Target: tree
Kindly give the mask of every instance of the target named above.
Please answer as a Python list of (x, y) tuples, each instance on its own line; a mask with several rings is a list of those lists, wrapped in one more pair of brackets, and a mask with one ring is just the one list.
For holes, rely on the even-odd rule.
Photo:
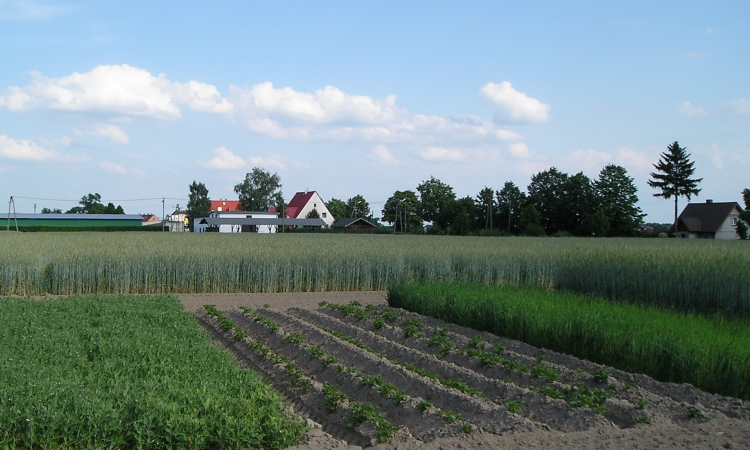
[(456, 198), (452, 187), (431, 176), (430, 180), (424, 181), (417, 186), (417, 190), (420, 194), (420, 214), (423, 219), (431, 222), (442, 230), (448, 229), (451, 219), (450, 215), (452, 204)]
[(540, 214), (533, 205), (528, 205), (521, 210), (520, 217), (520, 228), (521, 234), (529, 236), (544, 236), (545, 234), (544, 228), (540, 224), (541, 220), (541, 216)]
[(497, 202), (496, 215), (497, 228), (505, 229), (510, 234), (520, 234), (520, 212), (527, 202), (527, 197), (514, 183), (509, 181), (504, 184), (503, 188), (495, 193)]
[(450, 203), (450, 215), (449, 230), (451, 235), (468, 235), (472, 230), (472, 220), (476, 209), (476, 205), (473, 198), (467, 196)]
[(234, 191), (238, 194), (240, 203), (245, 211), (267, 211), (271, 207), (283, 201), (283, 199), (280, 189), (280, 178), (276, 173), (272, 174), (258, 167), (254, 167), (250, 173), (247, 173), (243, 182), (238, 184), (234, 187)]
[(558, 214), (556, 226), (558, 230), (570, 233), (579, 236), (587, 236), (593, 233), (589, 228), (589, 223), (591, 218), (595, 212), (597, 206), (591, 180), (581, 172), (567, 178), (562, 187), (556, 207)]
[(593, 185), (599, 205), (609, 222), (608, 236), (636, 236), (642, 228), (645, 215), (637, 205), (638, 200), (637, 189), (632, 178), (628, 176), (625, 168), (612, 164), (608, 164), (600, 171), (599, 176)]
[(188, 228), (193, 231), (193, 223), (195, 218), (206, 217), (211, 210), (211, 202), (208, 194), (209, 192), (204, 183), (199, 183), (194, 180), (189, 186), (189, 194), (187, 208)]
[(50, 208), (43, 207), (41, 211), (41, 214), (62, 214), (62, 210), (58, 208), (52, 209), (48, 209)]
[(336, 221), (349, 217), (347, 212), (348, 210), (346, 202), (342, 200), (334, 198), (330, 198), (332, 199), (326, 205), (329, 211), (333, 217)]
[(74, 207), (65, 212), (68, 214), (124, 214), (124, 211), (121, 206), (114, 207), (114, 204), (110, 203), (105, 207), (101, 202), (101, 195), (97, 193), (93, 194), (89, 193), (88, 195), (83, 196), (79, 202), (79, 206)]
[(309, 219), (316, 218), (320, 218), (320, 214), (318, 213), (317, 209), (314, 208), (307, 213), (306, 218)]
[(407, 233), (424, 233), (423, 220), (419, 213), (420, 209), (420, 204), (415, 192), (410, 190), (404, 191), (396, 191), (386, 202), (382, 210), (382, 221), (393, 224), (395, 230)]
[(372, 219), (372, 214), (368, 203), (363, 196), (358, 194), (353, 197), (348, 199), (346, 203), (347, 208), (347, 212), (351, 212), (350, 218), (357, 218)]
[(494, 214), (495, 210), (494, 193), (493, 189), (485, 186), (478, 194), (475, 201), (476, 209), (476, 224), (475, 228), (487, 230), (495, 228), (496, 224), (493, 223)]
[(561, 201), (568, 178), (567, 174), (559, 171), (555, 166), (548, 169), (532, 176), (531, 182), (527, 188), (529, 204), (533, 205), (536, 210), (540, 215), (540, 224), (545, 230), (547, 234), (553, 234), (558, 231), (563, 230), (561, 226), (564, 222), (563, 218), (564, 210), (563, 212), (564, 205)]
[(738, 237), (743, 240), (747, 240), (750, 236), (750, 230), (747, 225), (750, 224), (750, 189), (745, 188), (742, 193), (744, 204), (744, 210), (740, 214), (739, 219), (735, 227)]
[(603, 209), (600, 208), (593, 214), (588, 225), (588, 230), (591, 234), (589, 235), (596, 237), (607, 237), (610, 233), (610, 220), (607, 216)]
[(694, 163), (689, 159), (691, 155), (686, 153), (686, 149), (679, 146), (678, 142), (669, 145), (666, 152), (662, 153), (659, 162), (653, 165), (657, 171), (650, 174), (652, 178), (648, 183), (650, 187), (661, 190), (653, 196), (657, 197), (662, 197), (666, 199), (674, 198), (674, 224), (676, 225), (678, 213), (678, 197), (686, 196), (689, 202), (692, 195), (696, 195), (702, 190), (697, 188), (697, 184), (702, 181), (702, 178), (689, 178), (693, 175), (694, 169)]

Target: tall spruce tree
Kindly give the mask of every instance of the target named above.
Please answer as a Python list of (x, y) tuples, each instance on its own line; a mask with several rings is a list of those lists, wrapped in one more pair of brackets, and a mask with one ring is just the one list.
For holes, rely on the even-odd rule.
[(680, 147), (677, 141), (669, 145), (666, 152), (662, 153), (659, 161), (654, 166), (658, 171), (650, 174), (652, 178), (648, 183), (650, 187), (661, 190), (653, 196), (657, 197), (662, 197), (666, 199), (674, 198), (674, 224), (676, 225), (678, 210), (678, 198), (684, 196), (689, 200), (694, 195), (696, 195), (702, 190), (697, 188), (698, 183), (702, 181), (702, 178), (689, 178), (693, 175), (694, 169), (694, 162), (690, 161), (690, 154), (687, 154), (685, 148)]

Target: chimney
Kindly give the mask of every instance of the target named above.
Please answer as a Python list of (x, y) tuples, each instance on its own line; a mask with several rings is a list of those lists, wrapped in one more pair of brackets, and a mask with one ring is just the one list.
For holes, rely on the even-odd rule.
[(706, 203), (709, 204), (713, 203), (713, 199), (708, 199), (707, 198)]

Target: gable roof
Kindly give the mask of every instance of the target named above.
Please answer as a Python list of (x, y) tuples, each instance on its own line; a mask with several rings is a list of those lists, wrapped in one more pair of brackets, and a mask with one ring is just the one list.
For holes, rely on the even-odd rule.
[(211, 200), (211, 211), (217, 211), (219, 210), (224, 211), (243, 211), (242, 207), (239, 200), (223, 200)]
[(376, 228), (376, 226), (370, 222), (362, 218), (345, 218), (347, 219), (342, 219), (333, 224), (332, 227), (337, 228), (345, 228), (350, 226), (358, 222), (362, 222), (357, 225), (364, 225), (372, 227), (372, 228)]
[(316, 192), (317, 191), (307, 191), (305, 192), (297, 192), (294, 196), (290, 201), (285, 211), (290, 218), (296, 218), (299, 213), (307, 204)]
[(677, 219), (677, 230), (682, 231), (710, 233), (714, 233), (718, 231), (729, 215), (736, 207), (740, 212), (741, 210), (737, 202), (708, 202), (704, 203), (692, 203), (688, 204)]

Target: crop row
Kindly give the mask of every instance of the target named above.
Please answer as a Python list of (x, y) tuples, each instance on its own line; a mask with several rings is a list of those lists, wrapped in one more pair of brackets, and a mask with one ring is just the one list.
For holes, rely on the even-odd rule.
[(4, 318), (0, 332), (0, 449), (54, 448), (165, 448), (202, 449), (225, 448), (285, 448), (301, 440), (304, 422), (290, 414), (278, 395), (255, 374), (240, 369), (230, 355), (213, 347), (207, 337), (174, 296), (91, 296), (63, 298), (46, 301), (0, 298), (0, 317)]
[(746, 320), (732, 320), (680, 314), (659, 309), (614, 303), (599, 299), (536, 289), (473, 285), (413, 284), (392, 286), (387, 297), (390, 305), (461, 325), (522, 341), (531, 345), (558, 351), (634, 373), (643, 373), (662, 381), (690, 383), (703, 390), (744, 399), (750, 399), (750, 337)]
[[(392, 308), (324, 303), (317, 311), (293, 308), (284, 313), (267, 309), (253, 310), (246, 308), (220, 313), (209, 306), (199, 316), (214, 329), (221, 329), (225, 340), (237, 353), (246, 355), (250, 363), (296, 403), (299, 411), (310, 413), (333, 434), (352, 441), (342, 429), (348, 428), (358, 436), (354, 443), (375, 439), (382, 442), (401, 428), (422, 441), (481, 429), (490, 432), (502, 432), (511, 429), (543, 427), (564, 431), (579, 431), (611, 422), (623, 428), (649, 423), (654, 415), (667, 416), (676, 421), (707, 420), (721, 414), (745, 417), (747, 410), (736, 411), (731, 404), (705, 411), (698, 404), (684, 404), (669, 397), (669, 390), (650, 385), (646, 377), (634, 377), (615, 370), (545, 351), (527, 348), (521, 344)], [(357, 408), (369, 411), (371, 419), (352, 420)], [(691, 397), (700, 400), (704, 394), (694, 389)], [(646, 381), (642, 387), (632, 381)]]
[(610, 299), (650, 303), (678, 309), (750, 317), (750, 252), (736, 242), (689, 242), (677, 240), (514, 238), (486, 238), (418, 236), (268, 235), (175, 234), (171, 233), (0, 233), (0, 295), (119, 293), (269, 292), (383, 290), (390, 284), (435, 280), (505, 285), (529, 285), (603, 296)]

